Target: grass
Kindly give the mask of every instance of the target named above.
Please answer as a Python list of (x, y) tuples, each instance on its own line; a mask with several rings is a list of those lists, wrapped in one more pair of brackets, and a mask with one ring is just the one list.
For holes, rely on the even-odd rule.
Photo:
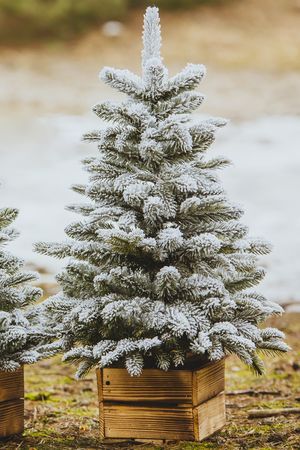
[(0, 37), (2, 42), (13, 43), (21, 43), (30, 42), (36, 39), (42, 40), (57, 39), (69, 39), (81, 33), (91, 27), (106, 20), (114, 20), (123, 18), (127, 8), (127, 0), (87, 0), (83, 1), (79, 0), (17, 0), (13, 1), (9, 0), (0, 0)]
[(19, 44), (29, 43), (35, 40), (70, 39), (108, 20), (121, 20), (125, 18), (128, 10), (133, 6), (147, 6), (151, 4), (171, 9), (181, 7), (187, 8), (202, 3), (215, 3), (215, 0), (159, 0), (155, 1), (133, 0), (22, 0), (0, 0), (0, 38), (2, 43)]
[(289, 343), (294, 349), (287, 355), (266, 360), (267, 371), (266, 376), (258, 377), (254, 375), (234, 357), (227, 360), (226, 377), (226, 392), (247, 389), (252, 389), (257, 392), (266, 390), (277, 392), (277, 395), (228, 395), (226, 400), (227, 410), (227, 424), (221, 432), (201, 443), (183, 442), (172, 442), (158, 446), (125, 442), (103, 444), (99, 439), (98, 430), (98, 411), (96, 381), (93, 374), (81, 381), (75, 381), (73, 377), (73, 368), (60, 362), (58, 358), (42, 362), (34, 366), (26, 367), (26, 406), (25, 410), (26, 430), (23, 437), (17, 436), (0, 443), (0, 450), (22, 449), (27, 450), (96, 449), (109, 448), (114, 450), (118, 448), (152, 450), (156, 449), (179, 450), (198, 450), (211, 449), (218, 450), (253, 449), (267, 450), (277, 448), (281, 450), (293, 450), (300, 447), (300, 427), (294, 415), (274, 417), (262, 419), (247, 419), (248, 410), (254, 408), (280, 408), (300, 406), (300, 371), (297, 364), (300, 358), (300, 333), (299, 324), (300, 314), (286, 314), (283, 318), (272, 321), (271, 326), (278, 326), (287, 333)]
[[(161, 11), (163, 43), (163, 55), (167, 64), (173, 72), (188, 62), (203, 62), (210, 68), (214, 66), (227, 71), (235, 71), (250, 70), (254, 77), (257, 71), (274, 72), (278, 78), (283, 72), (300, 71), (300, 38), (298, 17), (300, 9), (298, 0), (277, 0), (275, 9), (273, 0), (249, 0), (246, 4), (237, 0), (223, 0), (217, 3), (208, 1), (201, 6), (172, 11), (168, 10)], [(132, 10), (127, 14), (119, 37), (112, 38), (103, 34), (98, 26), (99, 16), (95, 13), (93, 17), (94, 24), (85, 28), (84, 22), (89, 13), (82, 14), (74, 8), (67, 21), (57, 12), (50, 13), (47, 0), (42, 19), (22, 20), (20, 23), (1, 18), (0, 6), (0, 39), (3, 64), (13, 65), (19, 68), (32, 64), (39, 73), (43, 74), (50, 63), (54, 75), (62, 65), (66, 68), (78, 62), (80, 75), (92, 65), (98, 69), (102, 62), (109, 65), (136, 69), (139, 63), (143, 9), (139, 8)], [(31, 25), (37, 23), (43, 28), (43, 20), (50, 31), (39, 37), (30, 34)], [(70, 21), (74, 27), (74, 33), (63, 35)], [(13, 48), (14, 44), (23, 45), (22, 52), (16, 52)], [(53, 41), (53, 32), (59, 38)], [(32, 2), (41, 0), (29, 0), (28, 4)], [(5, 30), (12, 35), (10, 39)], [(82, 35), (83, 30), (90, 31)], [(80, 3), (86, 5), (90, 1)], [(103, 5), (108, 1), (104, 0)]]

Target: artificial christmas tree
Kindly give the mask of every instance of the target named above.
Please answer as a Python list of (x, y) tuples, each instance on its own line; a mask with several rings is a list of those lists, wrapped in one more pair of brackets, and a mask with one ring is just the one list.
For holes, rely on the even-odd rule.
[(23, 365), (33, 363), (39, 360), (43, 354), (38, 349), (45, 337), (44, 333), (32, 322), (38, 322), (37, 310), (25, 307), (39, 299), (42, 293), (41, 289), (28, 285), (30, 281), (36, 280), (37, 273), (22, 270), (23, 261), (6, 251), (2, 247), (17, 236), (17, 232), (9, 226), (15, 219), (18, 213), (16, 209), (4, 208), (0, 210), (0, 339), (0, 437), (5, 437), (9, 435), (22, 432), (24, 427), (23, 413), (24, 409), (24, 382)]
[[(257, 266), (257, 255), (269, 253), (269, 246), (262, 240), (248, 237), (247, 228), (239, 222), (243, 211), (228, 201), (215, 171), (229, 164), (225, 158), (206, 159), (206, 152), (214, 140), (216, 131), (227, 123), (222, 119), (208, 119), (191, 123), (189, 113), (199, 107), (204, 97), (193, 90), (205, 75), (205, 66), (189, 64), (177, 75), (170, 77), (160, 55), (161, 40), (158, 8), (148, 8), (145, 13), (141, 78), (125, 70), (104, 68), (100, 74), (103, 81), (129, 97), (122, 103), (105, 102), (92, 108), (96, 115), (112, 123), (103, 130), (84, 135), (85, 140), (98, 143), (99, 156), (84, 159), (83, 163), (90, 176), (88, 185), (75, 185), (72, 189), (86, 197), (87, 202), (71, 205), (69, 209), (82, 215), (83, 219), (68, 226), (66, 232), (71, 239), (64, 243), (36, 244), (39, 252), (61, 258), (70, 257), (68, 264), (58, 278), (63, 291), (47, 300), (43, 308), (49, 326), (60, 338), (49, 347), (62, 350), (66, 361), (79, 362), (78, 377), (97, 366), (100, 392), (102, 436), (131, 437), (201, 439), (224, 424), (224, 366), (222, 360), (227, 353), (234, 353), (257, 372), (262, 374), (263, 366), (256, 351), (287, 351), (282, 332), (272, 328), (261, 329), (257, 325), (271, 315), (281, 313), (282, 308), (250, 289), (262, 279), (265, 271)], [(165, 428), (158, 419), (158, 409), (165, 412)], [(145, 407), (148, 415), (143, 424), (136, 424), (137, 417), (145, 415)], [(208, 417), (211, 426), (201, 430), (201, 422)], [(132, 375), (140, 376), (139, 381), (134, 377), (131, 384), (123, 366)], [(152, 412), (149, 403), (154, 399), (160, 403)], [(183, 390), (176, 395), (171, 394), (174, 385)], [(208, 415), (219, 409), (219, 420)], [(209, 392), (205, 399), (200, 398), (205, 388)], [(131, 427), (121, 426), (121, 421), (131, 423)], [(213, 400), (218, 403), (210, 406), (205, 402)], [(221, 369), (223, 377), (213, 377)], [(139, 400), (142, 410), (134, 409)], [(164, 393), (155, 397), (154, 390)]]

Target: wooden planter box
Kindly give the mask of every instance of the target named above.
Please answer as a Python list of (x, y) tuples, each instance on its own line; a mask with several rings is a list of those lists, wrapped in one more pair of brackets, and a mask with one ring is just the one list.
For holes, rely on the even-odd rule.
[(24, 429), (24, 372), (22, 368), (14, 372), (6, 372), (0, 371), (0, 439), (15, 434), (22, 433)]
[(97, 375), (100, 412), (100, 430), (101, 438), (113, 438), (163, 440), (187, 440), (200, 441), (224, 427), (225, 421), (225, 407), (224, 384), (225, 362), (223, 360), (215, 363), (210, 363), (195, 369), (176, 369), (166, 372), (156, 369), (145, 369), (140, 377), (131, 377), (124, 368), (113, 368), (97, 369)]

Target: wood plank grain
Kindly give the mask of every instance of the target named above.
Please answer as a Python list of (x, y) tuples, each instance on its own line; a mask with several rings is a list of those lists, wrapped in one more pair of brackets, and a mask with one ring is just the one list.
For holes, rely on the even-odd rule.
[(100, 438), (103, 439), (106, 437), (105, 434), (105, 421), (104, 410), (104, 406), (103, 402), (100, 402), (99, 405), (99, 422), (100, 434)]
[(96, 369), (97, 382), (98, 396), (99, 402), (102, 402), (103, 400), (103, 370), (99, 369)]
[(225, 361), (224, 359), (208, 365), (198, 370), (193, 372), (193, 406), (197, 406), (200, 404), (217, 395), (225, 389)]
[(193, 409), (194, 421), (195, 440), (201, 441), (202, 440), (219, 430), (224, 426), (226, 422), (225, 401), (225, 396), (224, 391), (215, 397), (198, 406)]
[(14, 372), (6, 372), (0, 371), (0, 402), (14, 399), (18, 399), (24, 397), (24, 373), (23, 368), (21, 368)]
[(156, 369), (145, 369), (140, 377), (131, 377), (124, 368), (109, 368), (97, 370), (97, 380), (99, 396), (100, 424), (100, 438), (119, 439), (174, 440), (202, 440), (222, 427), (225, 423), (224, 371), (225, 365), (224, 360), (209, 364), (197, 370), (171, 370), (167, 372)]
[(99, 418), (100, 434), (100, 438), (103, 439), (105, 438), (104, 420), (105, 420), (104, 414), (103, 401), (103, 385), (102, 370), (98, 369), (96, 370), (97, 380), (98, 395), (99, 403)]
[(126, 369), (112, 368), (103, 369), (103, 401), (132, 402), (158, 402), (172, 404), (177, 404), (181, 403), (188, 404), (192, 404), (192, 372), (187, 370), (171, 370), (167, 372), (157, 369), (145, 369), (140, 377), (131, 377), (128, 373)]
[(194, 436), (193, 413), (192, 408), (172, 407), (167, 408), (162, 407), (121, 405), (110, 405), (108, 406), (104, 404), (105, 426), (105, 437), (109, 438), (146, 439), (193, 440)]
[(14, 434), (18, 434), (23, 432), (24, 428), (24, 399), (14, 399), (16, 400), (11, 400), (0, 403), (0, 438), (6, 437)]

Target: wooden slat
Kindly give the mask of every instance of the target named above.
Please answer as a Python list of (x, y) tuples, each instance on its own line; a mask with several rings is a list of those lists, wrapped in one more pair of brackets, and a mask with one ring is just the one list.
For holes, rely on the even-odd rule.
[(200, 441), (204, 439), (219, 430), (224, 426), (226, 421), (225, 404), (225, 396), (224, 391), (217, 396), (194, 408), (193, 412), (194, 418), (194, 422), (195, 440)]
[(104, 402), (108, 401), (127, 402), (159, 402), (167, 404), (192, 404), (192, 372), (187, 370), (171, 370), (167, 372), (157, 369), (145, 369), (140, 377), (131, 377), (128, 373), (126, 369), (111, 368), (107, 368), (103, 370), (103, 398)]
[(100, 434), (100, 438), (103, 439), (105, 438), (104, 419), (103, 398), (103, 387), (102, 374), (102, 370), (98, 369), (96, 370), (97, 378), (98, 395), (99, 403), (99, 418)]
[(96, 370), (97, 382), (98, 396), (99, 402), (102, 402), (103, 400), (103, 371), (100, 369), (98, 369)]
[(14, 434), (18, 434), (23, 432), (24, 428), (24, 399), (17, 399), (15, 400), (11, 400), (3, 402), (0, 402), (0, 438), (6, 437)]
[(23, 368), (21, 368), (14, 372), (6, 372), (0, 371), (0, 402), (14, 399), (18, 399), (24, 397), (24, 373)]
[(221, 360), (214, 363), (209, 364), (201, 369), (193, 372), (193, 406), (196, 406), (204, 402), (213, 397), (214, 397), (225, 389), (225, 360)]
[(193, 415), (192, 408), (172, 407), (167, 408), (147, 406), (117, 405), (110, 405), (108, 406), (104, 404), (105, 428), (105, 437), (109, 438), (146, 439), (192, 440), (194, 439), (194, 434)]
[(103, 439), (105, 438), (105, 425), (104, 427), (105, 421), (104, 410), (104, 406), (103, 402), (100, 402), (99, 405), (99, 420), (100, 434), (100, 438)]

